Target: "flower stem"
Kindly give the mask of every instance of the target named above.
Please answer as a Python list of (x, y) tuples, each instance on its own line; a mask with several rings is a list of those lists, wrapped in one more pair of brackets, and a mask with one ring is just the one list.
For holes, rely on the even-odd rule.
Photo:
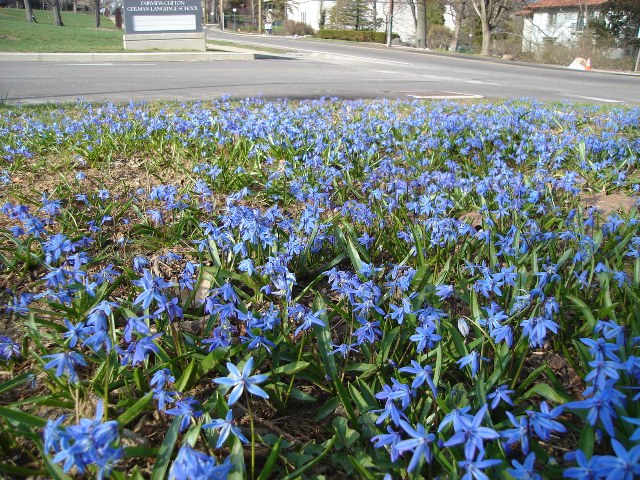
[(254, 480), (255, 476), (255, 437), (253, 417), (252, 408), (252, 402), (250, 396), (246, 394), (248, 410), (250, 420), (251, 440), (251, 479)]

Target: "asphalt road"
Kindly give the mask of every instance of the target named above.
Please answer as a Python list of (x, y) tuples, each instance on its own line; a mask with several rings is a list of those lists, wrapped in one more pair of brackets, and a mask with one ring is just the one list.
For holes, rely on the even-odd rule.
[(208, 30), (209, 40), (224, 40), (278, 48), (281, 53), (276, 56), (249, 61), (124, 63), (24, 62), (1, 62), (0, 67), (0, 97), (11, 103), (65, 102), (78, 100), (123, 102), (162, 99), (183, 101), (213, 99), (224, 97), (309, 98), (332, 96), (344, 98), (471, 98), (510, 99), (526, 98), (547, 101), (640, 105), (640, 76), (616, 74), (596, 71), (586, 72), (470, 57), (444, 55), (411, 49), (379, 46), (365, 46), (307, 39), (242, 35)]

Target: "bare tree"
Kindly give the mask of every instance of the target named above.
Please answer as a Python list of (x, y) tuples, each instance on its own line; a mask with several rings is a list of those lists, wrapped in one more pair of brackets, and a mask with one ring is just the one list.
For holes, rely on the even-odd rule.
[(453, 35), (449, 47), (449, 51), (457, 51), (462, 24), (466, 14), (466, 0), (447, 0), (446, 5), (450, 6), (451, 15), (453, 16), (454, 28)]
[(427, 31), (426, 6), (426, 0), (416, 0), (416, 29), (415, 48), (426, 48)]
[(61, 7), (60, 0), (52, 0), (53, 11), (54, 15), (55, 23), (56, 26), (64, 26), (64, 24), (61, 17)]
[(95, 24), (96, 28), (100, 28), (100, 14), (101, 16), (100, 7), (100, 0), (95, 0)]
[(488, 56), (490, 53), (490, 47), (491, 35), (497, 26), (499, 21), (503, 14), (507, 10), (508, 4), (508, 0), (471, 0), (473, 7), (480, 19), (482, 31), (482, 43), (481, 54)]
[(32, 5), (31, 4), (31, 0), (24, 0), (24, 6), (26, 11), (27, 21), (30, 23), (35, 23), (35, 17), (33, 13)]

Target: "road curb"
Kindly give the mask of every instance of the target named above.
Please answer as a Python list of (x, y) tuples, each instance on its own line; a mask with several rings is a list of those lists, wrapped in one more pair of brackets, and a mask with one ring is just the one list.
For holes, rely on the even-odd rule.
[(128, 62), (146, 62), (169, 61), (183, 62), (188, 61), (211, 61), (240, 60), (244, 61), (255, 60), (256, 56), (253, 52), (243, 52), (147, 52), (125, 53), (32, 53), (10, 52), (0, 52), (0, 61), (23, 62), (60, 62), (83, 63)]

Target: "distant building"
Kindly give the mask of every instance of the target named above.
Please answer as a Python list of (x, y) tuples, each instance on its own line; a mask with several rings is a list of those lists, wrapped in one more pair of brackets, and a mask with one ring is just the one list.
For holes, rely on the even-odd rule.
[[(289, 4), (292, 11), (288, 15), (288, 19), (308, 24), (315, 30), (320, 30), (323, 20), (329, 18), (329, 10), (335, 6), (336, 0), (298, 0)], [(416, 28), (414, 15), (412, 11), (413, 8), (409, 0), (394, 0), (394, 11), (392, 28), (393, 32), (399, 35), (402, 42), (411, 43), (415, 41), (415, 32)], [(385, 32), (387, 28), (389, 10), (388, 0), (377, 0), (375, 4), (376, 17), (379, 25), (376, 31)], [(373, 5), (373, 1), (369, 4)]]
[(544, 46), (545, 42), (553, 42), (569, 46), (575, 43), (590, 19), (598, 18), (601, 14), (602, 5), (608, 0), (540, 0), (530, 4), (518, 13), (524, 18), (523, 39), (523, 51), (534, 51)]

